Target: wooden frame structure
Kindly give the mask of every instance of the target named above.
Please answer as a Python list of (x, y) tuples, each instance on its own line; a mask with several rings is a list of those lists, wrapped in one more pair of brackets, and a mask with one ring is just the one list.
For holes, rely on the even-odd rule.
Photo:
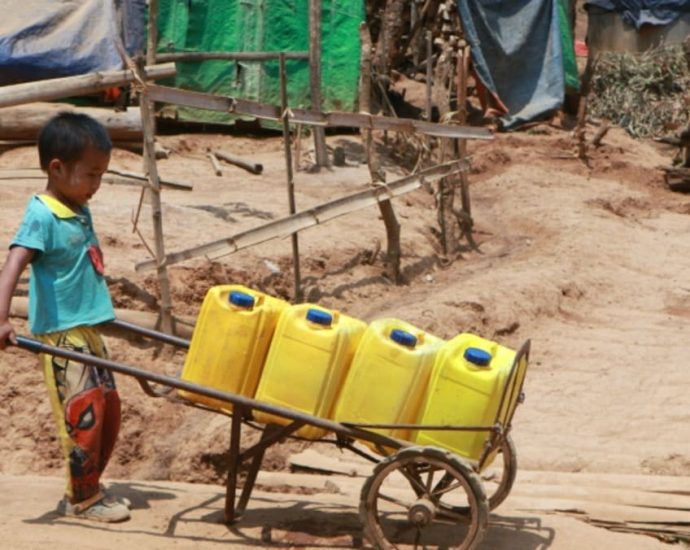
[[(158, 271), (161, 299), (159, 328), (169, 333), (175, 332), (172, 302), (167, 273), (167, 266), (193, 257), (211, 254), (220, 257), (273, 238), (292, 236), (295, 277), (295, 298), (301, 299), (297, 232), (356, 210), (374, 205), (392, 213), (391, 199), (418, 188), (424, 183), (440, 180), (460, 174), (463, 188), (463, 209), (465, 205), (466, 174), (468, 165), (464, 158), (464, 145), (455, 149), (461, 158), (432, 167), (387, 184), (380, 181), (370, 189), (337, 199), (300, 212), (295, 205), (290, 141), (291, 123), (322, 131), (328, 127), (356, 127), (370, 136), (372, 131), (417, 133), (462, 143), (468, 139), (492, 140), (492, 134), (487, 129), (434, 123), (428, 121), (373, 115), (366, 112), (323, 112), (319, 109), (291, 109), (287, 103), (285, 59), (309, 59), (311, 68), (320, 64), (320, 60), (309, 52), (176, 52), (157, 55), (155, 51), (157, 0), (150, 0), (149, 39), (145, 67), (141, 59), (137, 67), (126, 55), (124, 60), (129, 70), (111, 71), (9, 86), (0, 87), (0, 107), (10, 106), (92, 93), (112, 87), (130, 85), (140, 94), (140, 109), (143, 129), (144, 177), (139, 176), (142, 187), (142, 196), (133, 223), (135, 232), (143, 199), (147, 195), (151, 205), (155, 244), (154, 249), (146, 245), (155, 258), (135, 265), (137, 272), (154, 268)], [(154, 101), (249, 116), (282, 123), (285, 148), (290, 215), (238, 234), (170, 254), (165, 252), (161, 195), (161, 187), (167, 184), (159, 179), (154, 147), (156, 134), (154, 110)], [(196, 92), (151, 84), (153, 80), (175, 76), (175, 63), (156, 64), (157, 58), (164, 60), (239, 59), (264, 60), (279, 58), (282, 98), (282, 105), (278, 106), (232, 97)], [(465, 56), (458, 64), (458, 84), (463, 83), (467, 65)], [(389, 230), (391, 218), (384, 216), (389, 240), (399, 240), (399, 225), (393, 235)], [(310, 0), (310, 23), (318, 14), (318, 2)], [(396, 273), (400, 258), (399, 252), (394, 259)], [(310, 45), (314, 40), (310, 32)]]

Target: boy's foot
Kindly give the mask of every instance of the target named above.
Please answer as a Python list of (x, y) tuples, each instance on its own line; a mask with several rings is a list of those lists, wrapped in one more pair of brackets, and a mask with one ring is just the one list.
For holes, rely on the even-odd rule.
[(104, 484), (99, 484), (100, 490), (105, 496), (105, 498), (112, 502), (113, 501), (118, 502), (126, 507), (131, 510), (132, 506), (131, 501), (127, 497), (121, 496), (112, 495), (106, 488)]
[(62, 515), (66, 516), (86, 519), (103, 522), (112, 523), (124, 521), (130, 518), (130, 512), (128, 507), (111, 497), (106, 497), (102, 492), (97, 495), (81, 503), (74, 504), (70, 503), (68, 499), (64, 498), (59, 502), (57, 511)]

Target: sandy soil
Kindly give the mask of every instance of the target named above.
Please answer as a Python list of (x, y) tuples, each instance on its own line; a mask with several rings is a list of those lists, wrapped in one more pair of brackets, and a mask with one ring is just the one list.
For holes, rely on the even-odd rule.
[[(403, 272), (408, 283), (397, 287), (383, 278), (379, 243), (385, 248), (385, 232), (376, 210), (361, 211), (299, 234), (307, 299), (369, 321), (382, 316), (400, 317), (445, 339), (469, 330), (516, 348), (529, 337), (533, 350), (526, 385), (527, 400), (516, 415), (514, 433), (521, 470), (592, 474), (690, 475), (690, 384), (686, 362), (686, 324), (690, 314), (690, 289), (685, 269), (690, 252), (690, 198), (665, 190), (657, 166), (670, 163), (672, 153), (611, 130), (600, 148), (592, 150), (589, 166), (573, 158), (573, 143), (569, 130), (556, 121), (519, 134), (497, 135), (495, 141), (469, 144), (474, 166), (470, 180), (478, 250), (461, 249), (447, 262), (440, 259), (433, 197), (421, 189), (394, 202), (402, 226)], [(193, 192), (163, 191), (166, 250), (175, 251), (236, 233), (288, 213), (281, 141), (275, 137), (187, 135), (161, 138), (175, 153), (158, 165), (162, 176), (195, 183)], [(114, 480), (218, 483), (223, 479), (229, 422), (225, 417), (146, 397), (131, 379), (119, 377), (124, 404), (123, 432), (107, 475)], [(3, 537), (23, 530), (39, 531), (29, 519), (48, 511), (60, 495), (59, 484), (47, 478), (45, 487), (36, 476), (59, 476), (62, 465), (35, 357), (14, 349), (0, 356), (0, 471), (3, 487), (21, 487), (26, 476), (28, 505), (12, 511), (21, 517)], [(226, 257), (192, 260), (170, 268), (176, 314), (194, 316), (209, 285), (237, 281), (290, 299), (292, 294), (290, 240), (273, 241)], [(145, 246), (131, 228), (140, 193), (136, 187), (104, 185), (91, 206), (105, 251), (112, 293), (118, 307), (150, 311), (158, 293), (152, 273), (135, 274), (133, 264), (149, 258)], [(315, 174), (296, 173), (297, 205), (301, 209), (365, 187), (368, 177), (357, 138), (331, 135), (329, 143), (347, 146), (349, 166)], [(626, 536), (625, 545), (613, 546), (610, 532), (551, 515), (550, 524), (559, 541), (579, 541), (576, 547), (551, 543), (499, 546), (507, 548), (654, 548), (661, 545), (651, 538)], [(107, 342), (114, 360), (175, 375), (185, 358), (139, 339), (108, 333)], [(0, 249), (5, 248), (15, 231), (30, 193), (42, 189), (42, 179), (3, 179), (0, 186)], [(229, 165), (218, 178), (203, 155), (210, 144), (264, 163), (264, 174), (255, 177)], [(37, 167), (36, 153), (29, 147), (2, 153), (0, 170)], [(160, 526), (176, 511), (172, 507), (140, 516), (127, 530)], [(300, 443), (270, 449), (264, 470), (283, 470), (287, 453), (303, 448)], [(141, 157), (116, 149), (111, 166), (140, 171)], [(45, 528), (67, 548), (73, 526), (50, 520)], [(153, 243), (149, 207), (143, 206), (140, 229), (149, 246)], [(198, 540), (150, 540), (140, 547), (157, 548), (172, 541), (189, 548)], [(402, 174), (392, 161), (386, 164), (389, 181)], [(35, 540), (24, 534), (15, 547), (32, 548)], [(339, 523), (324, 512), (316, 515), (318, 521)], [(36, 501), (32, 491), (47, 495), (49, 503)], [(26, 333), (25, 322), (17, 320), (18, 331)], [(7, 511), (13, 505), (5, 499), (0, 508)], [(348, 513), (357, 514), (355, 498)], [(246, 432), (247, 444), (258, 435)], [(313, 495), (304, 496), (317, 508)]]

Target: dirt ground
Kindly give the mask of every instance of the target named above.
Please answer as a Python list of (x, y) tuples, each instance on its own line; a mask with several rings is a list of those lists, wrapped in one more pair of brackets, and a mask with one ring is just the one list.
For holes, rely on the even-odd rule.
[[(671, 480), (690, 475), (690, 378), (687, 374), (687, 324), (690, 313), (690, 285), (685, 276), (690, 250), (690, 198), (665, 189), (658, 166), (670, 164), (673, 153), (650, 142), (635, 141), (613, 128), (586, 164), (574, 158), (574, 143), (568, 123), (555, 120), (517, 134), (498, 134), (492, 142), (470, 142), (473, 165), (470, 181), (477, 250), (464, 246), (447, 260), (441, 258), (433, 196), (423, 189), (393, 201), (402, 229), (404, 285), (396, 286), (384, 277), (380, 247), (385, 248), (385, 229), (376, 209), (361, 210), (299, 234), (306, 299), (368, 321), (385, 316), (399, 317), (443, 338), (471, 331), (514, 348), (531, 338), (532, 351), (524, 404), (518, 410), (513, 431), (521, 472), (612, 476), (621, 474), (661, 476)], [(193, 191), (163, 190), (166, 249), (172, 252), (228, 236), (288, 214), (282, 140), (276, 136), (187, 135), (160, 138), (174, 153), (158, 164), (162, 177), (194, 183)], [(228, 418), (145, 396), (133, 379), (119, 377), (124, 406), (122, 434), (106, 476), (117, 483), (187, 482), (221, 484), (227, 465)], [(0, 472), (4, 493), (30, 487), (22, 501), (38, 508), (2, 536), (37, 528), (26, 519), (48, 512), (59, 497), (62, 462), (35, 356), (13, 349), (0, 357)], [(175, 314), (194, 318), (209, 286), (235, 281), (285, 298), (292, 299), (291, 242), (282, 238), (224, 257), (191, 260), (170, 267)], [(117, 308), (152, 311), (158, 292), (154, 273), (136, 273), (133, 265), (149, 258), (146, 246), (131, 227), (140, 192), (137, 187), (105, 184), (90, 204), (106, 257), (110, 288)], [(317, 173), (295, 173), (298, 210), (365, 188), (369, 178), (356, 135), (331, 135), (328, 144), (345, 146), (348, 165)], [(611, 532), (549, 515), (557, 542), (489, 543), (487, 548), (655, 548), (662, 545), (653, 538), (629, 535), (616, 547)], [(177, 374), (185, 356), (121, 333), (107, 333), (112, 359), (158, 372)], [(0, 184), (0, 250), (7, 250), (29, 196), (45, 185), (38, 171), (35, 177), (3, 178)], [(215, 176), (204, 152), (211, 146), (254, 159), (265, 166), (261, 176), (225, 164), (222, 177)], [(33, 148), (17, 148), (0, 154), (0, 172), (38, 167), (38, 158)], [(271, 448), (263, 470), (284, 471), (288, 455), (305, 447), (301, 442)], [(140, 172), (141, 156), (118, 149), (113, 152), (111, 167)], [(148, 247), (153, 243), (150, 207), (143, 205), (139, 227)], [(59, 532), (59, 544), (70, 545), (72, 526), (56, 522), (43, 542)], [(405, 173), (394, 160), (384, 156), (389, 182)], [(314, 521), (339, 525), (340, 516), (319, 512)], [(17, 538), (16, 548), (34, 548), (41, 538)], [(174, 506), (149, 517), (157, 527)], [(126, 540), (143, 548), (157, 548), (160, 542)], [(31, 490), (47, 496), (49, 503), (31, 501)], [(0, 506), (18, 515), (22, 509), (5, 500)], [(285, 539), (279, 545), (301, 547), (309, 544)], [(26, 321), (15, 319), (19, 333), (27, 333)], [(257, 434), (247, 430), (244, 442), (256, 441)], [(520, 489), (529, 494), (530, 484), (526, 477)], [(387, 151), (399, 150), (392, 138)]]

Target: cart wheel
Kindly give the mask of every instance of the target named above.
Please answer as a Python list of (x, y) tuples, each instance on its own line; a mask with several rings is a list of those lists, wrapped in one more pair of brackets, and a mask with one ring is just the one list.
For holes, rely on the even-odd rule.
[(453, 454), (433, 447), (413, 447), (404, 449), (380, 462), (362, 488), (360, 504), (360, 516), (367, 537), (378, 549), (385, 550), (404, 548), (456, 548), (462, 550), (472, 550), (481, 541), (488, 523), (488, 502), (478, 475), (467, 465)]
[(516, 479), (517, 469), (517, 462), (516, 449), (513, 441), (509, 434), (504, 438), (498, 453), (498, 455), (493, 463), (479, 474), (488, 497), (489, 509), (494, 510), (506, 499), (510, 492)]

